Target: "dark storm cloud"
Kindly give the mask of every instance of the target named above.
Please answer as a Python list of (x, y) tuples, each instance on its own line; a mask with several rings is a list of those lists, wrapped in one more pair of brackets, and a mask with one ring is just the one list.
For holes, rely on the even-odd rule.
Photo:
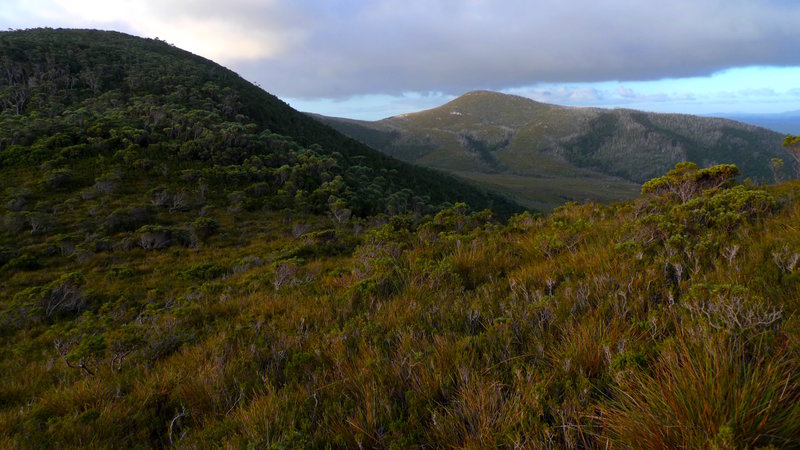
[[(641, 80), (706, 75), (725, 68), (752, 65), (800, 65), (800, 6), (794, 2), (737, 0), (676, 0), (669, 2), (630, 0), (527, 1), (449, 0), (377, 1), (312, 1), (286, 2), (281, 14), (298, 18), (295, 32), (304, 37), (278, 56), (268, 59), (235, 64), (240, 70), (280, 96), (334, 98), (362, 94), (434, 91), (457, 93), (476, 88), (500, 89), (544, 82), (586, 82), (608, 80)], [(257, 15), (249, 14), (250, 25)]]

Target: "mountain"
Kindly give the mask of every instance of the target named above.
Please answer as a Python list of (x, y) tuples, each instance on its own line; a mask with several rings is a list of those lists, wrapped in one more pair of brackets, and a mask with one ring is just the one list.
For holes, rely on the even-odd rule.
[[(38, 30), (3, 34), (0, 43), (2, 73), (3, 135), (0, 139), (3, 167), (41, 164), (53, 158), (51, 150), (59, 145), (90, 146), (77, 160), (122, 150), (145, 155), (158, 148), (156, 157), (210, 169), (210, 165), (242, 164), (249, 157), (260, 157), (258, 146), (272, 147), (265, 165), (277, 170), (285, 163), (291, 164), (271, 141), (288, 139), (285, 147), (301, 146), (304, 152), (329, 159), (325, 175), (318, 181), (322, 184), (339, 175), (344, 183), (338, 195), (355, 214), (362, 216), (384, 210), (393, 201), (395, 210), (424, 209), (463, 200), (477, 208), (493, 208), (502, 216), (519, 209), (516, 205), (436, 172), (423, 170), (387, 157), (309, 118), (223, 67), (157, 40), (134, 39), (121, 33), (80, 30)], [(327, 196), (314, 208), (325, 209)], [(115, 127), (125, 129), (121, 134), (111, 133)], [(290, 186), (293, 191), (312, 187)], [(98, 153), (98, 139), (105, 142)], [(70, 165), (60, 162), (55, 167)]]
[[(0, 437), (0, 449), (167, 448), (736, 448), (794, 448), (800, 437), (800, 227), (800, 181), (769, 185), (737, 182), (733, 165), (700, 168), (685, 162), (646, 183), (637, 199), (619, 204), (567, 204), (546, 216), (524, 212), (505, 219), (489, 210), (476, 211), (457, 199), (490, 203), (494, 199), (437, 172), (394, 161), (304, 116), (220, 66), (158, 41), (98, 31), (32, 30), (0, 33)], [(517, 124), (525, 120), (510, 113), (504, 120)]]
[(315, 116), (320, 120), (344, 133), (392, 156), (423, 166), (444, 170), (511, 196), (527, 206), (548, 210), (566, 201), (591, 199), (605, 201), (631, 198), (637, 194), (640, 184), (668, 170), (680, 161), (687, 160), (706, 166), (721, 163), (736, 163), (746, 177), (764, 181), (773, 180), (769, 162), (774, 157), (790, 160), (781, 144), (783, 136), (778, 133), (728, 120), (682, 115), (649, 113), (631, 110), (564, 107), (540, 103), (521, 97), (485, 91), (474, 91), (466, 94), (440, 107), (372, 122)]
[[(0, 33), (0, 374), (0, 448), (165, 447), (190, 427), (188, 421), (201, 418), (197, 405), (181, 393), (187, 384), (157, 387), (165, 377), (196, 378), (199, 359), (190, 364), (177, 362), (183, 353), (249, 329), (262, 337), (251, 343), (257, 351), (295, 356), (292, 345), (275, 341), (255, 322), (228, 319), (254, 313), (237, 300), (248, 296), (267, 306), (273, 293), (311, 288), (306, 294), (276, 298), (276, 305), (324, 308), (327, 316), (338, 314), (329, 302), (348, 298), (345, 290), (336, 287), (356, 248), (383, 226), (417, 227), (456, 212), (491, 209), (475, 215), (488, 228), (522, 207), (444, 174), (392, 159), (304, 115), (220, 65), (159, 41), (105, 31), (38, 29)], [(251, 398), (270, 363), (253, 354), (249, 363), (220, 362), (235, 384), (213, 388), (216, 396), (228, 391)], [(94, 391), (85, 401), (77, 400), (85, 381), (117, 398)], [(60, 390), (72, 399), (62, 406), (81, 408), (77, 415), (53, 404)], [(205, 302), (232, 298), (225, 312)], [(373, 289), (391, 289), (380, 281)], [(345, 315), (341, 325), (354, 326)], [(182, 420), (174, 419), (186, 407)]]

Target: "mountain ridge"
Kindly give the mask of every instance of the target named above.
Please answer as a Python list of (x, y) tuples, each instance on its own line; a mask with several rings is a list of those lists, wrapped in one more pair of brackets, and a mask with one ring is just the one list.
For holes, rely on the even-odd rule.
[[(576, 108), (541, 103), (523, 97), (488, 91), (471, 91), (436, 108), (390, 117), (376, 121), (347, 120), (320, 116), (313, 116), (346, 134), (390, 155), (419, 165), (447, 171), (512, 196), (525, 205), (548, 210), (567, 200), (586, 200), (610, 201), (631, 198), (638, 193), (638, 185), (664, 172), (681, 160), (689, 160), (705, 166), (721, 163), (737, 163), (745, 176), (764, 181), (773, 178), (768, 161), (775, 156), (790, 161), (781, 145), (782, 135), (756, 126), (719, 118), (706, 118), (684, 114), (651, 113), (629, 109)], [(541, 179), (551, 179), (552, 183), (536, 182)]]

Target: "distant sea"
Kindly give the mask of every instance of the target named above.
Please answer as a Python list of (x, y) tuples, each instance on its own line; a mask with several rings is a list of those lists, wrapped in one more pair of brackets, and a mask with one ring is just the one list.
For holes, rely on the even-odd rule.
[(800, 134), (800, 110), (774, 114), (710, 114), (709, 116), (726, 118), (767, 128), (785, 134)]

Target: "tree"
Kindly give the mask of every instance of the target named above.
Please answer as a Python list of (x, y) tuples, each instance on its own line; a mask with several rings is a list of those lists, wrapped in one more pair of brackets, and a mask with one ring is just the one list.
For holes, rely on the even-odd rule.
[(680, 162), (664, 176), (650, 180), (642, 186), (642, 194), (653, 194), (658, 196), (666, 194), (677, 197), (684, 204), (696, 194), (704, 190), (721, 187), (729, 183), (739, 172), (738, 166), (731, 164), (723, 164), (701, 169), (693, 162)]
[(771, 158), (770, 165), (772, 171), (774, 176), (775, 182), (778, 183), (781, 181), (781, 172), (784, 166), (784, 161), (780, 158)]
[[(789, 153), (795, 160), (798, 166), (800, 166), (800, 139), (800, 135), (787, 135), (783, 142), (783, 147), (787, 149)], [(799, 168), (796, 170), (800, 170), (800, 167)]]

